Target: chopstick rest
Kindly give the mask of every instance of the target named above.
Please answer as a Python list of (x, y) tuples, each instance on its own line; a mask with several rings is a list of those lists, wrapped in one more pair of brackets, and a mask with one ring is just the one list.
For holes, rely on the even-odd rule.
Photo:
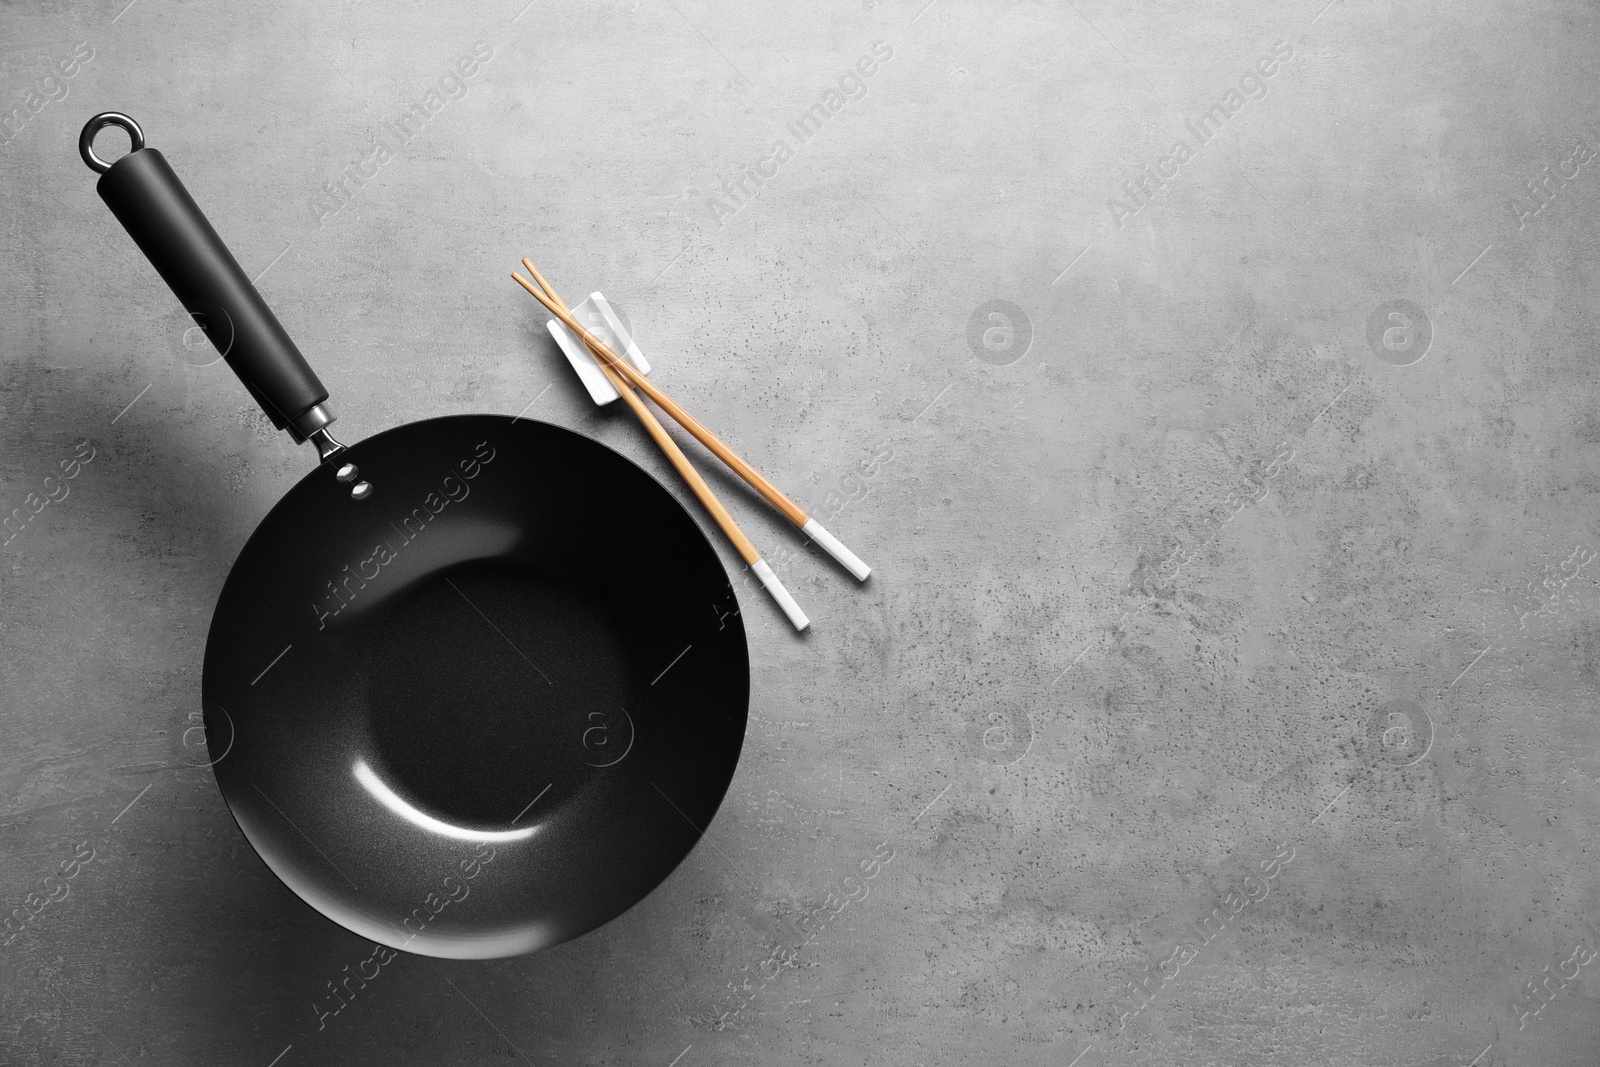
[[(641, 374), (650, 374), (650, 366), (638, 346), (602, 294), (597, 291), (570, 311), (574, 318), (613, 351), (619, 354)], [(555, 317), (547, 320), (547, 329), (577, 374), (596, 405), (603, 406), (617, 401), (621, 397), (581, 340)]]

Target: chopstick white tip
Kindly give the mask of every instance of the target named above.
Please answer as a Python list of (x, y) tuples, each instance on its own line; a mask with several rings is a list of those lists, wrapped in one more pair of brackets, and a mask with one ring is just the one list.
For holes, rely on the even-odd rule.
[(778, 578), (764, 559), (758, 559), (751, 567), (769, 593), (778, 604), (797, 631), (804, 631), (809, 625), (809, 620), (803, 611)]
[(811, 517), (800, 529), (849, 571), (859, 581), (865, 581), (871, 572), (871, 568), (845, 546), (819, 523)]

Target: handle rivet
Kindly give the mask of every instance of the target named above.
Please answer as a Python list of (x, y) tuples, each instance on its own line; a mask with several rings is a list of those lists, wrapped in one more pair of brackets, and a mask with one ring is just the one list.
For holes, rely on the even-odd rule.
[(335, 476), (337, 481), (347, 483), (355, 480), (359, 473), (358, 467), (354, 464), (346, 463), (339, 468)]
[(373, 487), (371, 483), (366, 481), (361, 481), (351, 488), (351, 495), (354, 500), (360, 501), (369, 498), (373, 492)]

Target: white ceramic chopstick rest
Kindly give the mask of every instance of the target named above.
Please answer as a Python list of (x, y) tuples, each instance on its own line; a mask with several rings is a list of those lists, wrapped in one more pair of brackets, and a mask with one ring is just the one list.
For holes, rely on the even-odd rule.
[[(609, 348), (620, 355), (642, 374), (649, 374), (650, 367), (638, 346), (601, 293), (597, 291), (582, 303), (570, 309), (573, 317)], [(582, 341), (559, 320), (552, 318), (547, 321), (547, 328), (578, 375), (595, 404), (602, 407), (621, 398)]]

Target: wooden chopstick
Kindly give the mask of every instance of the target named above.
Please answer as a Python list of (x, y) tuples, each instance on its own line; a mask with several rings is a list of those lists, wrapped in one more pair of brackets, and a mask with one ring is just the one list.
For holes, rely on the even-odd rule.
[[(591, 337), (585, 338), (601, 370), (724, 533), (749, 568), (755, 572), (797, 630), (806, 630), (809, 620), (745, 534), (682, 451), (629, 385), (615, 371), (611, 363), (596, 348), (599, 342)], [(565, 321), (572, 321), (570, 310), (546, 280), (528, 264), (548, 300), (525, 279), (513, 271), (513, 278)]]
[[(569, 311), (559, 309), (536, 290), (525, 285), (529, 292), (537, 298), (594, 352), (602, 366), (607, 364), (641, 391), (774, 506), (795, 526), (814, 539), (860, 580), (865, 580), (871, 570), (820, 524), (665, 393), (576, 321)], [(551, 291), (548, 282), (526, 256), (521, 262), (546, 291)]]
[[(763, 558), (681, 450), (637, 395), (605, 360), (597, 360), (600, 368), (706, 509), (748, 565)], [(570, 315), (566, 305), (541, 278), (539, 283), (550, 295), (554, 305)], [(513, 277), (531, 292), (535, 291), (526, 280), (514, 273)]]

